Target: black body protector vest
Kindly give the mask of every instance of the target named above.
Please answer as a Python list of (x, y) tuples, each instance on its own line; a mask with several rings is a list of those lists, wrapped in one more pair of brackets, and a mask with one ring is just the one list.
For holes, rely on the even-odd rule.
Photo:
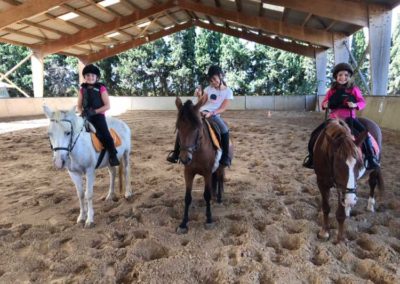
[(104, 106), (104, 104), (101, 97), (100, 89), (103, 85), (100, 83), (91, 84), (83, 83), (82, 85), (81, 83), (83, 97), (82, 106), (83, 110), (96, 109), (100, 108), (100, 107)]
[(355, 103), (357, 102), (355, 97), (352, 93), (352, 88), (348, 89), (339, 87), (336, 90), (330, 98), (329, 101), (329, 108), (332, 109), (343, 108), (347, 108), (347, 102), (351, 102)]

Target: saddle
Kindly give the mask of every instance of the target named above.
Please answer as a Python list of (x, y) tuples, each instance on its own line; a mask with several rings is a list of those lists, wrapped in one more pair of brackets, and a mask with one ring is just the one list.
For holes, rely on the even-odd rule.
[[(101, 152), (104, 148), (103, 144), (101, 143), (99, 139), (96, 135), (95, 133), (91, 133), (91, 138), (94, 149), (95, 147), (96, 152)], [(118, 134), (115, 130), (111, 128), (110, 131), (111, 136), (113, 139), (116, 148), (117, 147), (121, 145), (121, 140)]]

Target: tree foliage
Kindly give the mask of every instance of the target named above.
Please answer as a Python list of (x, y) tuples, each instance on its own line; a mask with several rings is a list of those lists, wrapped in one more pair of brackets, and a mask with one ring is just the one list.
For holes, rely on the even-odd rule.
[[(317, 85), (316, 81), (315, 60), (262, 45), (248, 42), (240, 39), (215, 32), (197, 28), (191, 28), (186, 30), (127, 51), (115, 56), (100, 61), (96, 63), (101, 69), (101, 81), (106, 84), (110, 94), (120, 96), (161, 96), (192, 95), (198, 85), (206, 86), (207, 82), (206, 74), (209, 66), (215, 64), (220, 65), (225, 73), (225, 79), (236, 95), (300, 95), (315, 94)], [(45, 96), (72, 96), (76, 94), (79, 87), (78, 82), (78, 62), (76, 58), (68, 57), (61, 55), (52, 55), (45, 58)], [(390, 93), (400, 93), (400, 28), (398, 24), (394, 34), (390, 70)], [(29, 54), (29, 50), (25, 48), (6, 44), (0, 44), (0, 52), (1, 56), (0, 71), (4, 73)], [(12, 74), (9, 78), (29, 94), (33, 96), (32, 85), (31, 64), (29, 60)], [(359, 31), (353, 36), (352, 49), (355, 58), (359, 62), (367, 45), (363, 32)], [(369, 65), (368, 56), (359, 68), (368, 80)], [(328, 51), (328, 59), (327, 78), (330, 79), (333, 62), (332, 52)], [(356, 84), (363, 88), (361, 81), (356, 76)], [(12, 97), (18, 95), (15, 91), (11, 90)]]

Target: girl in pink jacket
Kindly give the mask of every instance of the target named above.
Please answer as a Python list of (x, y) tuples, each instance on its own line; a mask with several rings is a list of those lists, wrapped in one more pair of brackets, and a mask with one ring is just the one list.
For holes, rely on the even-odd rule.
[[(351, 79), (353, 72), (351, 65), (344, 63), (340, 63), (335, 66), (333, 70), (333, 77), (335, 81), (333, 82), (322, 103), (322, 108), (330, 110), (329, 118), (332, 119), (338, 118), (346, 121), (352, 131), (353, 135), (357, 136), (361, 133), (367, 130), (363, 124), (356, 118), (356, 110), (361, 110), (365, 107), (366, 103), (359, 88), (354, 85), (354, 81)], [(367, 159), (366, 168), (369, 169), (373, 169), (379, 167), (379, 162), (374, 152), (371, 140), (368, 135), (363, 145), (363, 151)], [(325, 121), (312, 132), (308, 147), (309, 154), (303, 163), (303, 166), (309, 168), (313, 168), (313, 157), (312, 155), (315, 142), (319, 134), (325, 126)]]

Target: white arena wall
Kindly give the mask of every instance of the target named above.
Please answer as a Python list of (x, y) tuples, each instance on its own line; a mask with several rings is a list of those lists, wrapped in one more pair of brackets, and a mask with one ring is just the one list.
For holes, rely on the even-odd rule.
[[(315, 110), (316, 96), (310, 95), (308, 96), (237, 96), (232, 102), (229, 109), (234, 110), (241, 110), (262, 109), (280, 111), (310, 111)], [(4, 98), (0, 99), (0, 119), (5, 118), (31, 116), (39, 115), (43, 114), (42, 107), (44, 103), (53, 108), (62, 109), (68, 109), (76, 105), (77, 97), (57, 97), (55, 98)], [(367, 108), (361, 112), (361, 115), (372, 119), (382, 126), (391, 129), (400, 130), (400, 97), (394, 96), (367, 96)], [(130, 110), (175, 110), (175, 97), (110, 97), (112, 109), (109, 113), (112, 115), (118, 115)], [(181, 97), (182, 100), (193, 99), (193, 97)], [(318, 96), (319, 103), (323, 100), (324, 96)]]

